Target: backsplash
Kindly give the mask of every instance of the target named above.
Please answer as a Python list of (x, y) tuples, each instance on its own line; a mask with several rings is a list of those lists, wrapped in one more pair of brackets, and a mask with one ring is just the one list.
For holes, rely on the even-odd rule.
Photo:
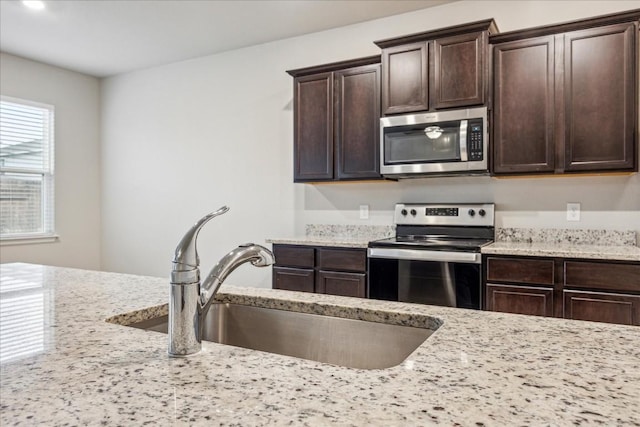
[(317, 224), (307, 224), (305, 232), (307, 237), (333, 237), (365, 239), (378, 239), (395, 235), (395, 226), (356, 225)]
[(518, 228), (496, 228), (495, 240), (501, 242), (549, 243), (560, 244), (576, 244), (593, 245), (616, 246), (636, 246), (636, 232), (632, 230), (624, 231), (593, 229), (540, 229)]

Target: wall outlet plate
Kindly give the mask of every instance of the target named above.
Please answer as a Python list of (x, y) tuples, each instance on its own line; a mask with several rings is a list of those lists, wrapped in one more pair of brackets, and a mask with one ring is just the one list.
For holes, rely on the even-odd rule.
[(581, 206), (580, 203), (567, 203), (567, 221), (580, 221), (580, 210)]
[(369, 219), (369, 205), (361, 205), (359, 206), (360, 212), (360, 219)]

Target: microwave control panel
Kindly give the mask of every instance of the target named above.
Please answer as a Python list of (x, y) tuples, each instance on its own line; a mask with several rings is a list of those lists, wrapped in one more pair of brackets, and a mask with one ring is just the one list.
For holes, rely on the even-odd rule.
[(476, 119), (472, 120), (469, 120), (468, 127), (467, 143), (468, 159), (471, 161), (479, 161), (483, 160), (483, 130), (482, 119)]

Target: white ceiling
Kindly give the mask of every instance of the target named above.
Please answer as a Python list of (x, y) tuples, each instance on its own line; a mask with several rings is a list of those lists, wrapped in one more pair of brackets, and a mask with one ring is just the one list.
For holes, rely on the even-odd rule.
[(372, 0), (324, 0), (252, 1), (180, 0), (48, 0), (43, 11), (30, 11), (18, 0), (0, 0), (0, 50), (13, 54), (99, 77), (103, 77), (121, 73), (314, 32), (435, 6), (456, 0)]

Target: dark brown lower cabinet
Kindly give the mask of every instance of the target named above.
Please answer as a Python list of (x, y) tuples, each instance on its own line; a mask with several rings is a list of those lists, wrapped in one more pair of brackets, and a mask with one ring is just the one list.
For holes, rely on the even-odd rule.
[(319, 247), (296, 245), (273, 244), (273, 250), (276, 262), (273, 268), (272, 285), (273, 289), (279, 289), (366, 298), (366, 269), (366, 249), (354, 248)]
[(518, 314), (542, 316), (553, 316), (553, 288), (536, 287), (515, 285), (517, 286), (503, 285), (487, 284), (486, 289), (486, 310)]
[(580, 291), (564, 291), (564, 310), (565, 318), (577, 320), (583, 320), (612, 323), (628, 325), (640, 325), (640, 296), (627, 294), (618, 294), (598, 292)]
[(594, 321), (630, 325), (640, 325), (640, 262), (595, 260), (493, 255), (484, 255), (483, 259), (485, 268), (485, 310), (531, 315), (561, 317), (569, 319)]
[(278, 289), (307, 292), (314, 292), (314, 269), (305, 269), (282, 267), (273, 267), (273, 281), (272, 285), (274, 289)]
[(564, 283), (565, 287), (585, 288), (597, 290), (630, 293), (640, 293), (640, 264), (626, 263), (616, 263), (597, 261), (564, 261)]
[(321, 270), (317, 272), (316, 279), (316, 292), (321, 293), (335, 295), (357, 297), (366, 297), (366, 274), (362, 273), (334, 272)]

